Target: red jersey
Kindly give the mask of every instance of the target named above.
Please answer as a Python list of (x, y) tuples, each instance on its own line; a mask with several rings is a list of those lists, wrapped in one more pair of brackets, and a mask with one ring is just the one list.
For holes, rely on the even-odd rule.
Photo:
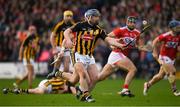
[(125, 55), (127, 55), (130, 49), (134, 47), (135, 47), (136, 42), (139, 38), (140, 34), (140, 33), (137, 29), (131, 30), (128, 29), (126, 25), (125, 27), (120, 28), (116, 28), (116, 29), (112, 31), (115, 35), (117, 39), (121, 39), (120, 43), (121, 42), (123, 44), (127, 44), (132, 41), (132, 40), (136, 38), (136, 41), (133, 42), (129, 45), (126, 49), (122, 50), (120, 48), (116, 48), (112, 51), (119, 52), (121, 52)]
[(164, 42), (161, 47), (160, 54), (160, 55), (165, 56), (167, 56), (173, 60), (176, 58), (177, 48), (180, 44), (180, 35), (174, 36), (173, 36), (171, 32), (167, 32), (167, 33), (162, 34), (158, 36), (158, 39), (163, 42)]

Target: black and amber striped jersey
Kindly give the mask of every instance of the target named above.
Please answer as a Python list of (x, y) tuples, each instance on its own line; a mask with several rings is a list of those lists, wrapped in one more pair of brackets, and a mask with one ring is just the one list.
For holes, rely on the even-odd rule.
[(75, 22), (71, 22), (67, 24), (63, 21), (61, 21), (57, 24), (56, 25), (53, 30), (52, 32), (56, 35), (56, 36), (55, 40), (56, 39), (55, 43), (56, 41), (56, 46), (61, 46), (62, 44), (62, 42), (64, 38), (64, 32), (65, 30), (75, 24), (73, 23)]
[(37, 35), (31, 35), (27, 36), (23, 43), (23, 59), (27, 60), (25, 61), (30, 61), (30, 59), (35, 59), (36, 51), (37, 45), (38, 47), (39, 36)]
[(71, 27), (72, 32), (75, 32), (76, 36), (75, 37), (75, 42), (76, 40), (74, 50), (80, 54), (85, 55), (90, 55), (90, 57), (93, 53), (96, 45), (97, 40), (100, 38), (104, 40), (106, 37), (106, 32), (97, 25), (91, 26), (93, 25), (91, 25), (86, 21), (82, 22), (80, 22)]
[(57, 93), (60, 91), (58, 90), (63, 90), (64, 88), (65, 83), (66, 85), (66, 80), (61, 78), (53, 78), (51, 79), (44, 83), (44, 84), (47, 88), (50, 84), (52, 87), (52, 93)]

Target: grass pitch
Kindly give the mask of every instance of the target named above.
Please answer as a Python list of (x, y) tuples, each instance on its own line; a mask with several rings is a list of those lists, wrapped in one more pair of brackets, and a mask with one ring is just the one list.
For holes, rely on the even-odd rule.
[[(142, 92), (143, 88), (143, 84), (146, 80), (138, 79), (134, 79), (130, 87), (131, 91), (136, 95), (134, 98), (124, 97), (117, 95), (117, 92), (120, 91), (122, 85), (124, 81), (122, 79), (112, 80), (106, 80), (99, 83), (96, 86), (92, 93), (93, 97), (93, 98), (97, 99), (95, 103), (87, 103), (78, 101), (73, 95), (69, 94), (62, 94), (56, 95), (58, 94), (35, 95), (25, 94), (17, 95), (9, 93), (5, 95), (1, 92), (4, 87), (12, 87), (12, 82), (13, 84), (14, 80), (7, 80), (1, 79), (0, 82), (0, 87), (1, 91), (0, 96), (0, 106), (180, 106), (180, 97), (176, 97), (171, 93), (170, 86), (167, 80), (163, 80), (153, 86), (149, 91), (148, 96), (143, 96)], [(37, 78), (34, 82), (34, 86), (35, 88), (42, 79)], [(21, 85), (21, 87), (25, 88), (27, 86), (27, 82), (26, 82)], [(180, 80), (178, 80), (177, 83), (177, 88), (180, 89)]]

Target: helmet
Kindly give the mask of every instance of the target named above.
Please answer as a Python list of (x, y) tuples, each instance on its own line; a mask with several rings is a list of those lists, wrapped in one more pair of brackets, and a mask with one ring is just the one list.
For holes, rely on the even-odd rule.
[(137, 19), (137, 17), (133, 16), (128, 16), (127, 21), (129, 22), (136, 23)]
[(73, 16), (73, 12), (69, 10), (65, 10), (67, 11), (64, 11), (63, 15), (66, 16), (71, 15), (69, 16)]
[(90, 16), (100, 16), (101, 15), (99, 11), (96, 9), (90, 9), (86, 11), (84, 15), (85, 19), (86, 18)]
[(173, 28), (180, 25), (180, 22), (176, 20), (173, 20), (169, 22), (169, 25), (168, 23), (169, 28)]

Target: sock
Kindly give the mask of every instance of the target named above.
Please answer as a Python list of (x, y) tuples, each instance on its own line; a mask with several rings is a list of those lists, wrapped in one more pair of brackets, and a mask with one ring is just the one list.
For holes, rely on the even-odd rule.
[(59, 69), (55, 67), (53, 70), (53, 72), (59, 71)]
[(29, 94), (28, 89), (21, 89), (21, 91), (28, 94), (28, 92)]
[(128, 89), (128, 84), (124, 84), (123, 87), (123, 88)]
[(177, 90), (175, 82), (171, 84), (171, 88), (174, 93), (176, 90)]

